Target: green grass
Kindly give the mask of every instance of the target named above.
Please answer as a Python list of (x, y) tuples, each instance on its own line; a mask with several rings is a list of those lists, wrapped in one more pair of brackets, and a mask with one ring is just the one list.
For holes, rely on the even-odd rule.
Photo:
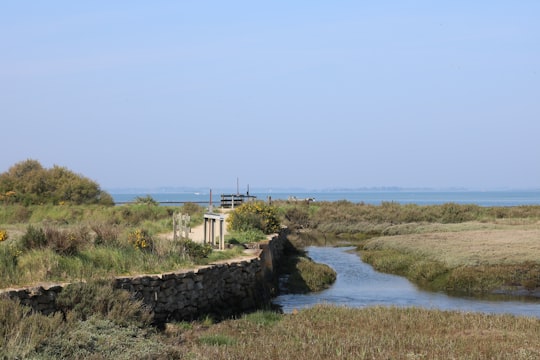
[(244, 320), (253, 324), (257, 326), (262, 327), (271, 326), (280, 321), (283, 317), (279, 314), (275, 312), (266, 310), (262, 310), (244, 315)]
[[(7, 231), (8, 239), (0, 243), (0, 288), (27, 285), (43, 282), (60, 282), (105, 278), (120, 275), (147, 273), (158, 273), (186, 268), (240, 256), (242, 249), (235, 248), (225, 251), (213, 251), (206, 257), (198, 253), (189, 257), (183, 256), (180, 242), (164, 239), (158, 234), (172, 231), (172, 212), (177, 211), (190, 213), (194, 225), (198, 221), (202, 221), (203, 208), (193, 204), (187, 204), (183, 207), (174, 208), (140, 204), (112, 207), (93, 205), (78, 206), (66, 205), (48, 205), (23, 207), (19, 205), (5, 205), (0, 208), (0, 228)], [(132, 234), (144, 234), (147, 248), (137, 248), (137, 241), (143, 240)]]
[(215, 346), (229, 345), (229, 346), (234, 344), (235, 340), (231, 337), (219, 334), (212, 334), (208, 335), (204, 335), (199, 338), (199, 342), (204, 345)]
[(255, 229), (251, 229), (246, 231), (233, 231), (225, 236), (225, 241), (230, 244), (247, 244), (257, 242), (266, 239), (267, 236), (260, 230)]
[(450, 270), (443, 264), (439, 262), (427, 259), (421, 256), (399, 251), (392, 249), (385, 249), (381, 250), (361, 250), (361, 256), (363, 261), (372, 265), (375, 270), (382, 272), (395, 274), (407, 277), (410, 280), (418, 284), (436, 291), (441, 290), (449, 290), (448, 277)]

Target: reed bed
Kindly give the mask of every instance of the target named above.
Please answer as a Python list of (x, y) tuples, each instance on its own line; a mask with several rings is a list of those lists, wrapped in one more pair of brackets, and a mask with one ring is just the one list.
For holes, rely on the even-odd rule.
[[(0, 300), (0, 354), (6, 358), (33, 358), (37, 359), (60, 358), (126, 359), (133, 358), (162, 359), (297, 359), (302, 360), (335, 359), (540, 359), (540, 320), (535, 318), (394, 307), (373, 307), (360, 309), (323, 305), (285, 315), (269, 311), (259, 311), (215, 324), (209, 319), (188, 323), (170, 323), (161, 331), (147, 326), (148, 319), (145, 311), (136, 304), (128, 304), (125, 293), (105, 288), (78, 289), (64, 299), (66, 306), (65, 319), (60, 314), (45, 316), (33, 313), (13, 301)], [(82, 308), (79, 299), (82, 295), (85, 300)]]
[[(327, 305), (321, 305), (289, 315), (284, 315), (281, 319), (264, 325), (252, 320), (250, 314), (238, 320), (229, 320), (208, 328), (198, 334), (184, 335), (184, 339), (189, 339), (187, 346), (189, 352), (185, 357), (191, 359), (340, 359), (540, 359), (540, 345), (537, 340), (540, 336), (540, 320), (506, 315), (490, 315), (405, 308), (395, 308), (377, 307), (361, 309), (352, 309)], [(215, 336), (228, 340), (221, 342), (210, 342), (206, 340)]]

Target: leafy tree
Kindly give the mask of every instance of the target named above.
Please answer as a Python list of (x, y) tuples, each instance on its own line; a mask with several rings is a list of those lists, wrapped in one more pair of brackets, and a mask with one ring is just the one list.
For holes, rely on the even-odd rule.
[(101, 190), (97, 183), (81, 175), (76, 174), (66, 168), (55, 165), (52, 169), (46, 169), (36, 160), (29, 159), (18, 163), (12, 166), (7, 172), (0, 174), (0, 202), (18, 203), (26, 205), (49, 203), (56, 204), (62, 203), (77, 204), (94, 204), (113, 205), (112, 197), (107, 193)]

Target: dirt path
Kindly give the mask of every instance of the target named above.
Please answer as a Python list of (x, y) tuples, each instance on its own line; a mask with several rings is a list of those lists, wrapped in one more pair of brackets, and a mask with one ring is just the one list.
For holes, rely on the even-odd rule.
[[(204, 223), (191, 229), (190, 235), (189, 237), (192, 241), (200, 243), (202, 243), (204, 239)], [(228, 234), (227, 227), (226, 218), (227, 220), (228, 214), (226, 213), (224, 214), (220, 214), (224, 217), (223, 228), (223, 236), (227, 235)], [(219, 238), (219, 234), (220, 226), (219, 221), (216, 221), (215, 224), (214, 231), (214, 235)], [(210, 225), (207, 231), (210, 232)], [(206, 237), (210, 237), (209, 233)]]

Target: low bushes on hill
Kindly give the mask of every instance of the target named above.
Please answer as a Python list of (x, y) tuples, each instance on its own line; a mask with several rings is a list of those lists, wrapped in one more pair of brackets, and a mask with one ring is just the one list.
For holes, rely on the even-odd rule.
[(26, 205), (37, 204), (92, 204), (113, 205), (113, 199), (108, 193), (100, 189), (99, 185), (95, 182), (81, 175), (74, 173), (66, 168), (55, 165), (52, 169), (43, 168), (38, 161), (29, 159), (18, 163), (12, 166), (7, 172), (0, 174), (0, 202), (8, 204), (22, 204)]

